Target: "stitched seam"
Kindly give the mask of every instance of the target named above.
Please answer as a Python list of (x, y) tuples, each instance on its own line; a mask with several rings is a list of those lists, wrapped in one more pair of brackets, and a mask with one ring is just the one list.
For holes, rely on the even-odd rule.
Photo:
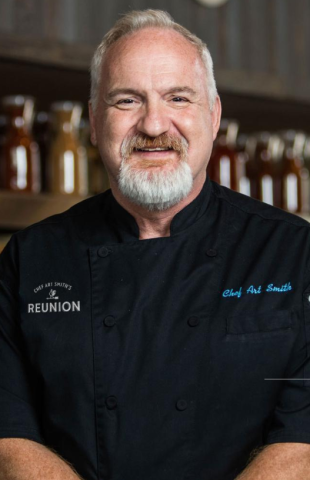
[(214, 191), (212, 191), (212, 195), (213, 193), (218, 199), (223, 200), (230, 205), (235, 208), (241, 211), (250, 215), (255, 215), (260, 217), (266, 220), (277, 222), (283, 222), (296, 227), (303, 227), (308, 229), (309, 230), (310, 229), (310, 225), (296, 224), (286, 219), (278, 219), (266, 217), (260, 213), (247, 210), (240, 206), (233, 203), (228, 199), (220, 194), (219, 195)]

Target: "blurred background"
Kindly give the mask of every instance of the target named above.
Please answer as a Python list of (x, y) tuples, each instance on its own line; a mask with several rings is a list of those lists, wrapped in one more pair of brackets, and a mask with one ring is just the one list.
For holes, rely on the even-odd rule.
[(109, 188), (107, 176), (96, 149), (90, 144), (87, 105), (89, 94), (89, 66), (95, 47), (121, 14), (133, 9), (153, 8), (167, 10), (174, 19), (196, 34), (207, 43), (214, 61), (216, 79), (223, 106), (223, 120), (208, 169), (211, 178), (228, 187), (310, 219), (310, 30), (308, 25), (310, 16), (310, 0), (131, 0), (0, 0), (0, 250), (5, 244), (11, 233), (54, 213), (62, 211), (84, 198)]

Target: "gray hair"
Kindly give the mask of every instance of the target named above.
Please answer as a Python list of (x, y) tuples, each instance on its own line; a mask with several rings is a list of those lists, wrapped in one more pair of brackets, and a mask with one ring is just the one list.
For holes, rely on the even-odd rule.
[(175, 22), (170, 15), (170, 14), (164, 11), (148, 9), (143, 11), (132, 11), (126, 14), (116, 22), (114, 26), (109, 30), (96, 50), (91, 63), (91, 101), (94, 111), (97, 109), (98, 104), (102, 64), (104, 56), (109, 47), (122, 37), (146, 28), (158, 28), (174, 30), (179, 33), (198, 49), (197, 50), (206, 69), (207, 75), (207, 84), (210, 110), (212, 111), (217, 94), (217, 90), (214, 75), (212, 58), (206, 44), (184, 27)]

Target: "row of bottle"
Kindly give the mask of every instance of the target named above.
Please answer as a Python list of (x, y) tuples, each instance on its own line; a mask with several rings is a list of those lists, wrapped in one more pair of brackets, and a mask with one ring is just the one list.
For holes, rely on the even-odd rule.
[(108, 178), (97, 149), (90, 143), (89, 126), (88, 121), (81, 119), (82, 105), (78, 103), (68, 102), (56, 102), (51, 105), (51, 113), (41, 112), (35, 115), (34, 98), (18, 95), (3, 98), (1, 104), (0, 125), (0, 188), (21, 192), (47, 192), (78, 195), (96, 194), (109, 188)]
[[(1, 103), (3, 115), (0, 114), (0, 188), (23, 192), (48, 192), (79, 195), (95, 194), (109, 188), (108, 178), (97, 149), (90, 143), (89, 124), (85, 119), (81, 121), (82, 107), (80, 103), (66, 102), (57, 102), (52, 104), (50, 113), (40, 113), (35, 115), (33, 98), (18, 95), (3, 98)], [(295, 213), (310, 213), (310, 138), (301, 132), (288, 131), (277, 134), (265, 132), (250, 136), (238, 135), (239, 126), (236, 121), (223, 120), (208, 167), (208, 172), (211, 178), (225, 186), (265, 202)]]
[(233, 120), (222, 120), (220, 131), (214, 146), (208, 169), (210, 178), (227, 187), (272, 205), (294, 213), (310, 213), (310, 137), (303, 132), (297, 132), (292, 130), (276, 133), (262, 132), (248, 136), (244, 135), (238, 135), (238, 123)]

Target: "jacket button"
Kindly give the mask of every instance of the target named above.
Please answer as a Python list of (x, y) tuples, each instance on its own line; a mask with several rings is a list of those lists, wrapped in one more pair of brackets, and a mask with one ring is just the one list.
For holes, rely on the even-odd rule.
[(103, 257), (103, 258), (108, 256), (110, 253), (110, 252), (107, 247), (100, 247), (98, 251), (98, 256)]
[(117, 400), (115, 396), (108, 396), (105, 401), (106, 407), (110, 410), (115, 409), (117, 406)]
[(209, 249), (209, 251), (208, 249), (206, 253), (207, 255), (207, 256), (211, 257), (215, 257), (217, 254), (217, 250), (213, 249)]
[(114, 326), (116, 322), (115, 318), (112, 316), (107, 316), (106, 318), (105, 316), (104, 322), (105, 326), (110, 327)]
[(189, 318), (187, 322), (190, 327), (194, 327), (198, 325), (200, 320), (199, 319), (197, 316), (193, 316)]
[(176, 406), (177, 410), (182, 411), (186, 410), (188, 405), (187, 406), (187, 401), (183, 399), (179, 399), (176, 404)]

